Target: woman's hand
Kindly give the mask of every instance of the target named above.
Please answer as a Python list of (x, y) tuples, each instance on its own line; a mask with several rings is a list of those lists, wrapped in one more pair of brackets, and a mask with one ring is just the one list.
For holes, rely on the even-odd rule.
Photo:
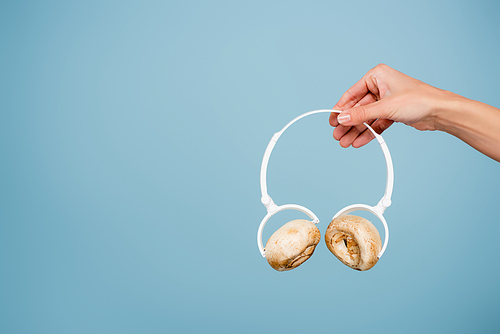
[(339, 140), (342, 147), (361, 147), (372, 140), (373, 136), (362, 123), (366, 122), (379, 134), (396, 122), (401, 122), (420, 130), (438, 130), (446, 132), (460, 139), (484, 154), (495, 160), (500, 162), (500, 109), (494, 107), (478, 101), (471, 100), (456, 94), (436, 88), (408, 76), (385, 65), (381, 64), (371, 70), (344, 94), (333, 109), (343, 110), (340, 114), (332, 113), (330, 117), (330, 124), (336, 128), (333, 133), (334, 139)]
[(395, 122), (401, 122), (420, 130), (439, 130), (439, 126), (436, 122), (436, 116), (440, 108), (447, 100), (455, 98), (455, 94), (433, 87), (393, 69), (387, 65), (381, 64), (373, 68), (357, 83), (345, 92), (333, 109), (342, 110), (342, 114), (332, 113), (330, 117), (330, 124), (336, 128), (333, 133), (334, 139), (339, 140), (342, 147), (360, 147), (371, 141), (374, 137), (362, 123), (366, 122), (379, 134), (388, 128)]

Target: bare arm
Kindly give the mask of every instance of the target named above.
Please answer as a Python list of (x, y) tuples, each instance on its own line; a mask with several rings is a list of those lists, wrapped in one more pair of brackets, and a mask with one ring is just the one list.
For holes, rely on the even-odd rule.
[(493, 159), (500, 162), (500, 109), (491, 106), (484, 103), (458, 96), (456, 99), (449, 100), (447, 105), (439, 111), (438, 115), (439, 129), (452, 135), (462, 140), (474, 148)]

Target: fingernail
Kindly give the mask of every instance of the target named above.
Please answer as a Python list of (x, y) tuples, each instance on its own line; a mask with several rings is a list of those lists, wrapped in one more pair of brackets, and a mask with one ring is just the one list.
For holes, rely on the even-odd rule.
[(351, 116), (350, 115), (345, 113), (342, 113), (338, 115), (337, 119), (340, 124), (344, 124), (350, 121), (351, 120)]

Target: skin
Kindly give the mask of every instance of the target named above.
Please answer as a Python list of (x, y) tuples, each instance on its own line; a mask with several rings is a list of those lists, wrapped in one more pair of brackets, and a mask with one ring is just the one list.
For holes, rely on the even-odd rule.
[(374, 136), (364, 127), (363, 122), (370, 124), (375, 131), (380, 134), (388, 128), (395, 122), (400, 122), (422, 131), (443, 131), (460, 139), (479, 151), (500, 163), (500, 109), (432, 86), (404, 74), (384, 64), (379, 64), (368, 72), (355, 84), (344, 93), (333, 109), (342, 110), (341, 114), (334, 113), (330, 114), (330, 123), (334, 128), (333, 137), (345, 148), (352, 146), (356, 148), (364, 146), (372, 140)]

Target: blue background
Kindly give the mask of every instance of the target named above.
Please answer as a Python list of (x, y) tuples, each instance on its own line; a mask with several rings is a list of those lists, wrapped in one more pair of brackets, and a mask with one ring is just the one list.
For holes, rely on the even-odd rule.
[[(447, 133), (421, 132), (397, 123), (384, 134), (393, 157), (396, 178), (392, 206), (385, 212), (392, 236), (383, 259), (369, 272), (356, 272), (340, 263), (321, 241), (313, 257), (295, 271), (276, 273), (259, 254), (256, 242), (257, 228), (266, 211), (260, 202), (259, 174), (262, 155), (272, 135), (294, 117), (310, 110), (333, 107), (343, 93), (370, 69), (381, 62), (435, 86), (499, 107), (500, 4), (494, 1), (386, 1), (147, 1), (135, 2), (3, 1), (0, 13), (0, 333), (180, 333), (221, 332), (325, 333), (340, 332), (444, 333), (495, 332), (499, 325), (499, 232), (500, 165)], [(269, 192), (277, 204), (299, 203), (318, 214), (322, 235), (334, 213), (348, 204), (359, 203), (375, 204), (383, 194), (386, 165), (376, 142), (359, 149), (342, 149), (333, 138), (326, 113), (300, 120), (282, 136), (271, 158), (268, 174)], [(264, 230), (265, 240), (288, 219), (301, 218), (301, 213), (284, 213), (274, 216)]]

